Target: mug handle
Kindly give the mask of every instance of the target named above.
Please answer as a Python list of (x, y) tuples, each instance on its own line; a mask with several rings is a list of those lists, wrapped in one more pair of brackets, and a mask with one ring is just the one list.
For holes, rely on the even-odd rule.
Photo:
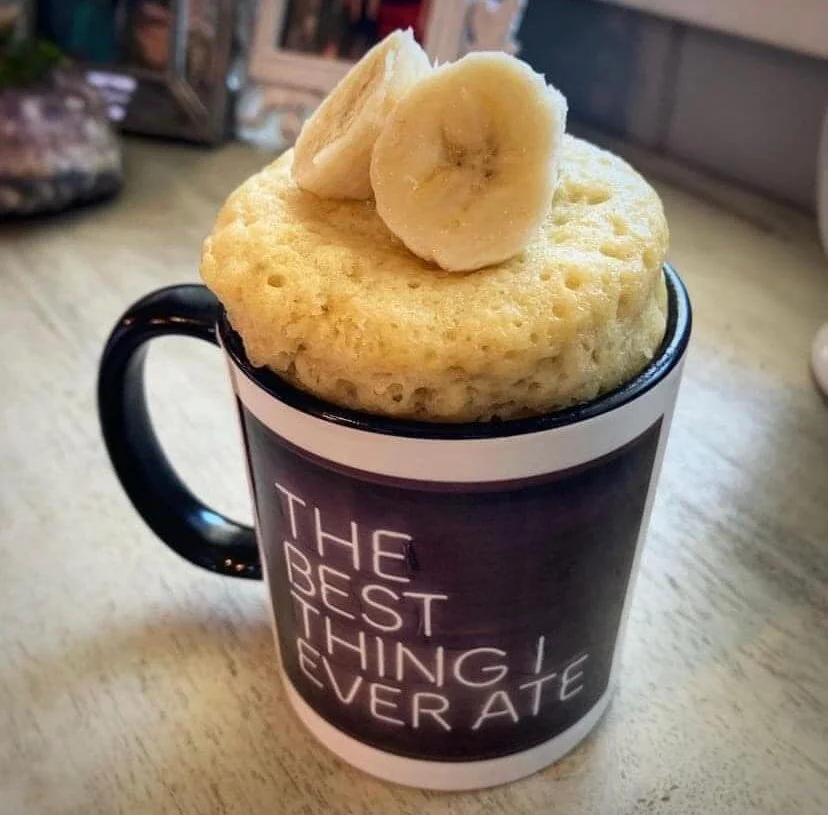
[(104, 441), (117, 476), (138, 513), (162, 541), (190, 562), (214, 572), (251, 579), (262, 579), (260, 557), (253, 528), (231, 520), (202, 503), (181, 481), (162, 450), (152, 425), (146, 402), (144, 370), (148, 341), (160, 336), (177, 335), (195, 337), (218, 345), (216, 324), (220, 308), (219, 302), (206, 287), (199, 285), (176, 285), (159, 290), (144, 297), (128, 309), (115, 326), (106, 344), (100, 364), (98, 383), (98, 410)]

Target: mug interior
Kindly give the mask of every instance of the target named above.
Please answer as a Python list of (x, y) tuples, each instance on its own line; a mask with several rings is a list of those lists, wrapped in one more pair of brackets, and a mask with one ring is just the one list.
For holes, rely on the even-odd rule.
[(257, 368), (247, 359), (241, 338), (231, 327), (225, 309), (221, 309), (218, 321), (218, 330), (222, 345), (239, 369), (260, 388), (279, 401), (319, 419), (368, 432), (422, 439), (480, 439), (528, 434), (572, 424), (594, 418), (624, 405), (652, 388), (668, 375), (682, 358), (689, 341), (692, 320), (690, 303), (686, 288), (672, 265), (664, 264), (664, 271), (668, 300), (668, 313), (664, 339), (653, 359), (640, 373), (617, 388), (607, 392), (593, 400), (536, 416), (517, 419), (457, 423), (433, 422), (386, 417), (338, 406), (298, 389), (267, 368)]

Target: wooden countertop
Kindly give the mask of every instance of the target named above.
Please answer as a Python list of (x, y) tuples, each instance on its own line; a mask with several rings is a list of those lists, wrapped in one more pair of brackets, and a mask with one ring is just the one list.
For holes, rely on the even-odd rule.
[[(696, 309), (696, 330), (630, 621), (619, 694), (597, 733), (558, 766), (511, 786), (470, 794), (429, 794), (383, 784), (353, 771), (316, 744), (289, 710), (278, 680), (263, 586), (217, 577), (190, 566), (160, 544), (134, 513), (111, 471), (100, 440), (94, 404), (95, 364), (112, 323), (130, 302), (157, 286), (196, 279), (199, 246), (224, 195), (266, 160), (248, 148), (233, 146), (213, 152), (146, 142), (130, 142), (126, 190), (113, 203), (59, 217), (0, 228), (0, 479), (0, 813), (7, 815), (223, 814), (492, 815), (503, 813), (702, 813), (707, 814), (828, 813), (828, 410), (811, 383), (806, 363), (812, 333), (828, 316), (828, 268), (810, 219), (762, 205), (749, 220), (660, 184), (673, 232), (672, 259), (687, 281)], [(150, 391), (161, 434), (182, 474), (218, 508), (250, 517), (231, 402), (220, 353), (198, 343), (175, 339), (157, 342), (150, 359)]]

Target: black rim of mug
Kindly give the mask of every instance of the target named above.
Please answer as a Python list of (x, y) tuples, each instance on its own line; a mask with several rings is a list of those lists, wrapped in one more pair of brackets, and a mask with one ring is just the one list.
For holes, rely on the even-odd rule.
[(297, 389), (268, 369), (254, 367), (246, 358), (241, 339), (230, 325), (224, 307), (220, 311), (218, 330), (222, 345), (237, 367), (258, 387), (275, 399), (310, 416), (345, 427), (372, 433), (421, 439), (463, 440), (496, 438), (534, 433), (570, 425), (591, 419), (616, 409), (643, 395), (666, 377), (681, 360), (688, 345), (692, 322), (691, 308), (687, 291), (676, 270), (666, 263), (664, 269), (668, 298), (668, 316), (664, 340), (652, 361), (635, 378), (591, 401), (533, 417), (482, 422), (442, 423), (384, 417), (338, 406)]

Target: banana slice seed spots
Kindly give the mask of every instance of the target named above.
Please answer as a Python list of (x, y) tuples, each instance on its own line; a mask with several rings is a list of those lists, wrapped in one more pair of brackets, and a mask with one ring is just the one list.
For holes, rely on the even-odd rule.
[(467, 151), (463, 146), (449, 142), (444, 138), (444, 147), (447, 158), (447, 163), (459, 169), (463, 167), (467, 156)]
[(558, 154), (565, 126), (566, 104), (561, 95), (549, 90), (543, 78), (515, 58), (502, 54), (477, 52), (436, 70), (422, 80), (400, 102), (378, 142), (372, 160), (371, 176), (378, 213), (389, 229), (414, 253), (452, 273), (475, 271), (520, 255), (546, 217), (556, 184)]

